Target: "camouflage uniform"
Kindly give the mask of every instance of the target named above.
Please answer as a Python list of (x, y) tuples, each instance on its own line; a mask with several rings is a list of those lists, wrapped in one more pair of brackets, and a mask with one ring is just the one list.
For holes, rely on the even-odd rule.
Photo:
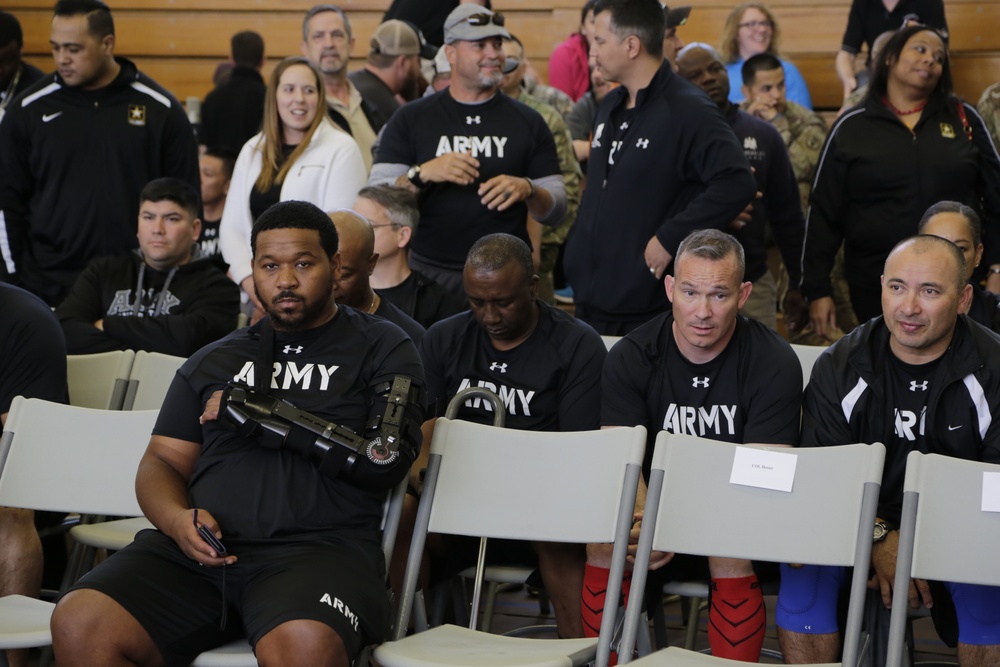
[(572, 110), (574, 103), (571, 97), (559, 89), (549, 86), (529, 77), (525, 77), (523, 84), (523, 92), (525, 92), (553, 108), (565, 119)]
[(809, 197), (821, 151), (827, 135), (827, 130), (822, 119), (810, 110), (792, 101), (786, 101), (786, 111), (774, 118), (771, 123), (778, 131), (788, 149), (789, 157), (799, 185), (800, 195), (804, 213), (808, 208)]
[(977, 105), (977, 109), (982, 117), (991, 136), (995, 146), (1000, 147), (1000, 82), (988, 87), (983, 93)]
[[(798, 182), (803, 211), (808, 211), (810, 193), (820, 156), (827, 134), (827, 129), (822, 119), (812, 111), (792, 101), (786, 101), (786, 111), (776, 116), (771, 122), (778, 131), (787, 146), (790, 160)], [(845, 332), (851, 331), (858, 323), (851, 307), (847, 285), (843, 275), (843, 249), (841, 248), (831, 276), (833, 282), (838, 326)], [(810, 325), (793, 337), (791, 341), (802, 344), (825, 345), (829, 343), (812, 334)], [(745, 101), (741, 106), (745, 110), (749, 103)], [(781, 282), (787, 281), (787, 276), (783, 275)], [(785, 292), (779, 288), (779, 294)]]
[(580, 200), (582, 173), (580, 165), (575, 155), (570, 134), (562, 115), (550, 105), (523, 90), (517, 99), (539, 113), (552, 133), (554, 138), (561, 171), (564, 180), (567, 206), (566, 214), (562, 222), (555, 226), (544, 225), (538, 272), (540, 279), (538, 297), (551, 305), (555, 305), (553, 278), (553, 271), (561, 248), (567, 237), (569, 230), (575, 221)]
[(868, 92), (868, 84), (860, 86), (851, 93), (844, 102), (842, 109), (845, 110), (861, 105), (863, 103)]

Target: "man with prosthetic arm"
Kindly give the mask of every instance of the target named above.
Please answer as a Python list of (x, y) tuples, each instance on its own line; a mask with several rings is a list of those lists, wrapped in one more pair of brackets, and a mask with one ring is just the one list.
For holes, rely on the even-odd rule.
[(176, 373), (136, 477), (140, 506), (159, 531), (142, 531), (133, 543), (84, 577), (58, 605), (53, 621), (54, 647), (60, 665), (188, 665), (201, 652), (246, 635), (261, 665), (281, 664), (290, 655), (300, 664), (347, 666), (363, 645), (381, 640), (387, 632), (391, 612), (378, 533), (384, 493), (407, 474), (421, 443), (423, 372), (414, 344), (396, 325), (336, 304), (332, 292), (340, 270), (337, 234), (324, 211), (304, 202), (282, 202), (270, 208), (255, 223), (251, 238), (254, 286), (269, 317), (200, 350)]

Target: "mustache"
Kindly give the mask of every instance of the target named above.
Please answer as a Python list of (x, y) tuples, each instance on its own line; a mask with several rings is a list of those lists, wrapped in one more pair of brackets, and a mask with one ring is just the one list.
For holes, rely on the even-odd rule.
[(282, 291), (272, 299), (272, 303), (276, 303), (279, 301), (286, 299), (291, 299), (299, 301), (303, 300), (301, 296), (291, 291)]

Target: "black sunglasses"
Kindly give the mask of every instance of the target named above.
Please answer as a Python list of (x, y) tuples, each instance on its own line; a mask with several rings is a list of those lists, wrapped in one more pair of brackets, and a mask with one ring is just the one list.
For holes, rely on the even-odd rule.
[(493, 23), (494, 25), (502, 27), (505, 23), (505, 19), (504, 15), (498, 12), (490, 14), (486, 13), (479, 13), (471, 15), (462, 20), (474, 26), (485, 26)]

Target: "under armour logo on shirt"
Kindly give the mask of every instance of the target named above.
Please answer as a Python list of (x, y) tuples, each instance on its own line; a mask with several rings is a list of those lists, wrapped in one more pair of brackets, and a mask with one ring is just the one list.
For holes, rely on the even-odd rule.
[(481, 124), (481, 120), (480, 116), (467, 116), (466, 119), (467, 125), (477, 124)]
[(295, 346), (287, 345), (283, 348), (282, 352), (287, 355), (292, 353), (297, 354), (301, 353), (304, 349), (303, 346)]
[(645, 149), (648, 147), (649, 141), (647, 138), (639, 138), (636, 143), (636, 147), (640, 148)]
[(928, 381), (926, 380), (920, 383), (911, 380), (909, 390), (915, 393), (919, 389), (923, 391), (927, 391), (928, 387)]
[(506, 373), (507, 365), (506, 363), (493, 362), (489, 368), (489, 370), (494, 371), (498, 370), (502, 373)]
[(623, 122), (620, 126), (620, 131), (624, 131), (628, 128), (629, 124), (627, 121), (625, 122)]
[(709, 388), (709, 377), (704, 377), (703, 379), (699, 379), (697, 376), (692, 378), (692, 387), (700, 387)]

